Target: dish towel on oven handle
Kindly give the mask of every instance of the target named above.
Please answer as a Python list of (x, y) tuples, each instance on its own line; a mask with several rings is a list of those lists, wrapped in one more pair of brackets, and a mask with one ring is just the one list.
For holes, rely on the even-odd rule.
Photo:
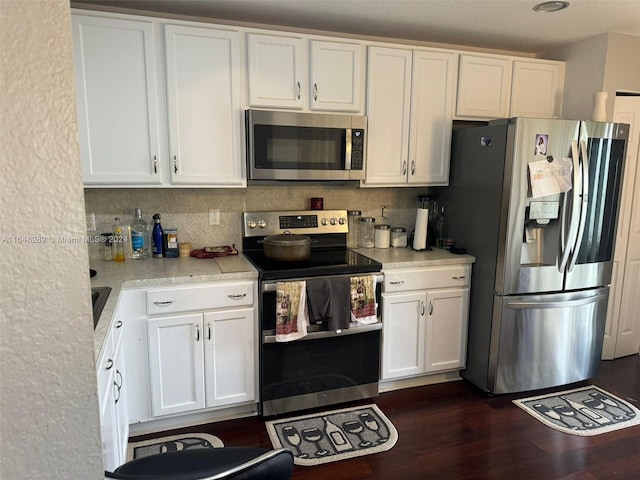
[(307, 315), (306, 282), (302, 281), (295, 282), (277, 282), (276, 299), (276, 342), (283, 342), (292, 341), (304, 337), (307, 333), (308, 320)]
[(351, 321), (350, 280), (348, 277), (321, 277), (323, 276), (307, 280), (307, 299), (310, 323), (316, 323), (326, 320), (329, 330), (338, 331), (348, 328)]
[(378, 322), (377, 315), (376, 290), (375, 277), (372, 275), (351, 277), (351, 317), (353, 322), (366, 325)]

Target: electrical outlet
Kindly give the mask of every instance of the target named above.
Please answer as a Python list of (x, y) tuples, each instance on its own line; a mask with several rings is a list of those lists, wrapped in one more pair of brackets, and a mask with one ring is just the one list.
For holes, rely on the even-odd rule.
[(220, 210), (218, 209), (209, 209), (209, 224), (212, 225), (220, 225)]
[(96, 225), (94, 212), (86, 215), (86, 230), (89, 231), (96, 231)]

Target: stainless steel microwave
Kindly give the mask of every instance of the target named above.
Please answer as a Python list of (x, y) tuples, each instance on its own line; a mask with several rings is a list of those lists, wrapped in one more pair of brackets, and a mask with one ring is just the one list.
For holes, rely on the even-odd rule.
[(357, 180), (364, 179), (366, 150), (365, 141), (367, 120), (365, 116), (330, 114), (285, 112), (248, 109), (246, 113), (247, 155), (247, 171), (249, 180)]

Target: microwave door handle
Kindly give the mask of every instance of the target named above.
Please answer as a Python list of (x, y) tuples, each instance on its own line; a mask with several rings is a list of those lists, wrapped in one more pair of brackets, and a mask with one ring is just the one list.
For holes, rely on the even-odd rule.
[[(572, 178), (573, 182), (572, 195), (571, 210), (568, 216), (570, 220), (569, 229), (568, 233), (564, 239), (558, 270), (563, 273), (567, 267), (571, 251), (571, 246), (575, 245), (575, 241), (577, 234), (578, 225), (575, 219), (575, 210), (580, 199), (580, 191), (578, 187), (579, 163), (579, 152), (577, 140), (572, 140), (571, 146), (573, 165)], [(566, 217), (566, 208), (563, 208), (563, 221)], [(568, 192), (565, 194), (565, 198)], [(564, 221), (563, 226), (564, 229)]]
[(345, 170), (351, 170), (352, 152), (352, 144), (353, 136), (351, 128), (346, 128), (345, 131)]
[(581, 178), (580, 221), (572, 256), (568, 266), (568, 271), (571, 272), (576, 262), (581, 243), (583, 238), (588, 208), (589, 171), (588, 156), (586, 143), (583, 139), (580, 143), (581, 169)]

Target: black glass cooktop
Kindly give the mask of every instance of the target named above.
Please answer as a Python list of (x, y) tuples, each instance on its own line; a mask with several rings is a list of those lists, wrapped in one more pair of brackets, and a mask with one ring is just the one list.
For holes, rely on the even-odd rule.
[(261, 280), (289, 279), (325, 275), (332, 275), (379, 272), (382, 267), (380, 263), (351, 250), (343, 249), (317, 250), (313, 249), (310, 258), (303, 262), (285, 262), (268, 259), (263, 252), (245, 252), (244, 254), (254, 265), (259, 271)]

